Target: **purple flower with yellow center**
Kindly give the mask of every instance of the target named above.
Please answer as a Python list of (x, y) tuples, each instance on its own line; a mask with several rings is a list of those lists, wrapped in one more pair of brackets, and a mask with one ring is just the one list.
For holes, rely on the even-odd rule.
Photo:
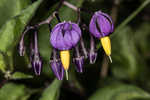
[(98, 11), (93, 14), (95, 15), (93, 15), (89, 25), (89, 29), (92, 35), (97, 38), (100, 39), (102, 46), (107, 56), (109, 56), (111, 63), (112, 61), (110, 56), (111, 54), (111, 44), (109, 36), (114, 30), (114, 27), (111, 17), (105, 13), (101, 12), (102, 11)]
[(69, 68), (70, 62), (70, 54), (69, 50), (76, 46), (76, 45), (80, 39), (81, 35), (81, 31), (79, 26), (75, 23), (71, 22), (60, 22), (62, 23), (58, 23), (52, 30), (50, 38), (50, 41), (52, 45), (55, 49), (60, 50), (60, 58), (63, 66), (66, 72), (66, 76), (68, 76), (67, 73), (69, 72), (67, 72)]

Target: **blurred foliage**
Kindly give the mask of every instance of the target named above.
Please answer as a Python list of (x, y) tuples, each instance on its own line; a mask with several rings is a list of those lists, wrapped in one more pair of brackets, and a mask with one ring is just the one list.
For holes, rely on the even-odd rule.
[[(103, 50), (100, 46), (98, 40), (95, 41), (99, 48), (97, 60), (95, 64), (91, 65), (88, 60), (85, 61), (83, 74), (76, 73), (73, 63), (69, 71), (69, 81), (63, 80), (65, 81), (58, 81), (53, 74), (50, 68), (49, 61), (52, 49), (49, 40), (50, 33), (49, 30), (48, 25), (44, 25), (40, 26), (38, 36), (39, 47), (40, 53), (42, 57), (43, 63), (43, 68), (42, 72), (40, 76), (34, 76), (34, 73), (29, 62), (29, 53), (28, 42), (30, 37), (28, 36), (25, 37), (26, 47), (26, 53), (24, 57), (20, 57), (17, 50), (19, 40), (23, 31), (28, 24), (34, 25), (47, 18), (55, 10), (58, 5), (60, 0), (0, 0), (0, 68), (0, 100), (70, 100), (68, 99), (75, 100), (119, 100), (150, 100), (150, 67), (149, 69), (150, 62), (150, 47), (149, 43), (150, 35), (150, 0), (65, 0), (78, 7), (80, 7), (92, 12), (96, 11), (101, 10), (111, 15), (116, 17), (115, 24), (115, 31), (111, 38), (112, 44), (112, 55), (113, 63), (107, 65), (109, 66), (104, 66), (104, 62), (103, 57), (104, 54)], [(60, 8), (59, 13), (61, 21), (68, 21), (77, 22), (77, 13), (73, 10), (64, 5)], [(88, 25), (92, 15), (82, 11), (81, 16), (81, 22)], [(83, 35), (85, 44), (89, 48), (89, 31), (83, 31)], [(101, 71), (103, 67), (108, 67), (108, 72), (106, 77), (101, 78)], [(55, 17), (51, 22), (51, 26), (54, 27), (54, 25), (58, 23)], [(115, 8), (115, 11), (113, 12), (112, 8)], [(32, 35), (32, 32), (28, 33)]]
[(9, 84), (5, 84), (0, 90), (0, 100), (27, 100), (30, 95), (28, 92), (27, 88), (23, 85), (19, 85), (12, 83), (7, 83)]
[(88, 99), (91, 100), (98, 100), (99, 98), (103, 100), (132, 100), (138, 98), (146, 99), (150, 99), (150, 95), (142, 90), (136, 87), (136, 86), (121, 84), (122, 83), (118, 83), (114, 84), (111, 84), (108, 86), (100, 89), (95, 92), (94, 95), (93, 95)]
[(42, 100), (57, 100), (59, 97), (59, 91), (62, 81), (60, 81), (56, 79), (50, 84), (51, 85), (47, 88), (46, 88), (42, 95), (43, 96), (39, 99)]

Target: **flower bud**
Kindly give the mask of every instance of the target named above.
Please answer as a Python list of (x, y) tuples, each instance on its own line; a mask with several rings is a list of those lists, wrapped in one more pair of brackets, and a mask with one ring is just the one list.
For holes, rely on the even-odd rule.
[(36, 75), (40, 75), (42, 65), (42, 61), (40, 55), (36, 53), (35, 55), (34, 53), (32, 64), (32, 66)]
[[(31, 53), (30, 57), (31, 55), (30, 59), (31, 57), (32, 59), (31, 58), (32, 66), (34, 69), (34, 71), (36, 75), (40, 75), (42, 64), (42, 60), (40, 56), (39, 49), (38, 51), (38, 46), (37, 33), (38, 33), (37, 29), (35, 29), (34, 36), (34, 49), (31, 41), (30, 47), (31, 45), (30, 49), (33, 49), (33, 51), (30, 51)], [(32, 53), (33, 53), (33, 54), (32, 55)]]
[(57, 78), (58, 80), (62, 80), (64, 76), (64, 69), (61, 62), (59, 56), (55, 53), (57, 53), (55, 49), (54, 49), (51, 55), (51, 59), (50, 62), (51, 68), (53, 72)]

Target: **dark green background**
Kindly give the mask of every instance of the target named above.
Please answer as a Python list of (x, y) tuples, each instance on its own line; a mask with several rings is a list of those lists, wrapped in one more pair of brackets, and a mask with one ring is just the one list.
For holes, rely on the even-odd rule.
[[(33, 70), (29, 61), (29, 36), (33, 32), (29, 32), (25, 37), (26, 53), (24, 57), (20, 57), (18, 53), (18, 44), (22, 33), (26, 25), (34, 25), (44, 20), (51, 15), (58, 5), (59, 1), (60, 0), (0, 0), (0, 100), (150, 100), (150, 47), (149, 43), (150, 39), (150, 0), (65, 0), (78, 7), (80, 7), (92, 12), (100, 10), (111, 15), (115, 23), (115, 32), (111, 35), (112, 49), (112, 57), (113, 63), (111, 64), (105, 55), (103, 50), (98, 39), (95, 39), (97, 47), (99, 48), (97, 52), (98, 56), (95, 64), (90, 64), (88, 59), (85, 60), (84, 65), (84, 69), (83, 73), (77, 73), (75, 69), (75, 65), (71, 63), (69, 71), (69, 80), (58, 81), (55, 77), (51, 70), (49, 63), (50, 56), (52, 48), (49, 42), (49, 38), (50, 34), (49, 32), (48, 25), (44, 25), (40, 26), (38, 36), (38, 40), (40, 53), (42, 57), (43, 62), (43, 66), (42, 71), (40, 76), (35, 76)], [(63, 5), (59, 10), (59, 14), (62, 21), (71, 21), (75, 22), (77, 20), (77, 16), (76, 12), (69, 8)], [(92, 15), (85, 12), (81, 12), (81, 23), (89, 24)], [(89, 32), (83, 31), (83, 36), (86, 47), (89, 51), (89, 47), (90, 41)], [(55, 17), (51, 23), (52, 27), (58, 23)], [(103, 69), (107, 69), (108, 72), (103, 76)], [(115, 4), (116, 1), (119, 1), (119, 4)]]

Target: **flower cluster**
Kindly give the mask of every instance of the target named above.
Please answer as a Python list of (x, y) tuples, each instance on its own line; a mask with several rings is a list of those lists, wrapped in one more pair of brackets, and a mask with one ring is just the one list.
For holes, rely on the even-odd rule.
[[(110, 56), (111, 54), (111, 44), (109, 36), (113, 31), (114, 29), (113, 23), (111, 17), (105, 13), (101, 12), (102, 11), (98, 11), (96, 12), (95, 12), (91, 19), (89, 26), (90, 40), (90, 48), (88, 51), (85, 47), (82, 35), (82, 32), (79, 25), (73, 22), (68, 21), (60, 22), (56, 25), (54, 27), (50, 32), (50, 44), (52, 45), (53, 49), (51, 56), (50, 61), (51, 68), (58, 80), (62, 80), (64, 76), (64, 72), (66, 72), (66, 77), (68, 80), (68, 72), (71, 60), (70, 62), (71, 59), (74, 64), (75, 64), (77, 72), (78, 72), (82, 73), (83, 71), (84, 60), (87, 58), (89, 58), (91, 64), (95, 63), (97, 56), (96, 48), (94, 39), (96, 38), (100, 39), (102, 46), (107, 56), (109, 56), (111, 63), (112, 61)], [(34, 69), (36, 75), (40, 75), (42, 65), (42, 61), (38, 50), (37, 39), (37, 30), (35, 27), (34, 32), (34, 43), (31, 42), (30, 48), (31, 48), (30, 60)], [(25, 49), (23, 40), (24, 36), (24, 34), (22, 38), (21, 38), (19, 51), (21, 56), (25, 54), (24, 53)], [(70, 55), (71, 50), (73, 50), (73, 55)], [(73, 56), (72, 60), (71, 57), (71, 56)]]
[[(34, 32), (33, 36), (35, 37), (32, 39), (31, 38), (30, 45), (30, 50), (31, 48), (30, 53), (30, 61), (34, 70), (34, 71), (36, 75), (40, 75), (41, 71), (42, 64), (42, 60), (40, 56), (40, 54), (38, 48), (38, 40), (37, 39), (38, 31), (36, 27), (32, 28), (31, 28)], [(25, 32), (24, 32), (21, 38), (19, 45), (19, 52), (20, 56), (24, 56), (25, 52), (25, 48), (24, 41)], [(27, 30), (29, 30), (28, 27)]]

